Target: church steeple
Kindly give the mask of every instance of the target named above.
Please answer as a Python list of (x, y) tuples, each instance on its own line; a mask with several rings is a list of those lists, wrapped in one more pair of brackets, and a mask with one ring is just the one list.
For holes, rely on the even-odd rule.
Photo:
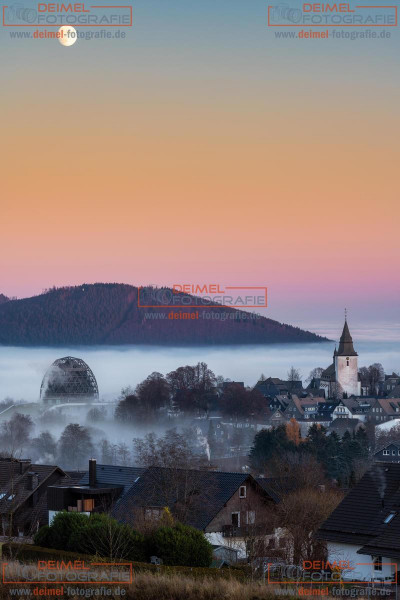
[(354, 349), (353, 342), (349, 329), (347, 322), (347, 310), (345, 313), (345, 321), (342, 334), (340, 339), (338, 351), (335, 351), (335, 355), (340, 356), (358, 356)]

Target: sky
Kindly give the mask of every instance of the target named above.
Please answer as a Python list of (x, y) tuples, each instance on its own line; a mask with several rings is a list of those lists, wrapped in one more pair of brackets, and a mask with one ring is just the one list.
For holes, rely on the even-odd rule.
[[(56, 40), (11, 39), (10, 28), (1, 27), (0, 164), (0, 293), (21, 297), (33, 295), (48, 287), (105, 281), (130, 283), (134, 285), (196, 283), (268, 287), (269, 305), (266, 316), (310, 327), (342, 322), (344, 306), (356, 325), (380, 323), (399, 328), (399, 205), (398, 190), (400, 77), (398, 27), (390, 29), (391, 38), (355, 40), (345, 39), (308, 40), (276, 38), (276, 29), (267, 26), (267, 1), (255, 0), (137, 0), (133, 2), (133, 27), (126, 30), (126, 39), (80, 40), (67, 49)], [(289, 0), (290, 7), (301, 7), (299, 0)]]

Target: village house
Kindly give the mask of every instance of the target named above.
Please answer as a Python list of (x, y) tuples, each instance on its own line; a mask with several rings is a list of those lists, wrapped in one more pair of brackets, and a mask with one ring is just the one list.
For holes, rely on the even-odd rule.
[(391, 420), (400, 418), (400, 399), (381, 398), (377, 398), (370, 401), (371, 407), (369, 412), (366, 415), (366, 421), (377, 425)]
[(89, 471), (80, 474), (79, 480), (64, 481), (57, 485), (49, 485), (47, 498), (48, 510), (48, 523), (50, 524), (57, 513), (64, 510), (71, 512), (80, 512), (89, 515), (96, 512), (108, 512), (115, 504), (128, 490), (145, 469), (132, 467), (97, 464), (96, 459), (90, 459), (89, 464)]
[(66, 480), (71, 480), (70, 476), (58, 466), (33, 464), (28, 459), (0, 458), (0, 507), (1, 529), (0, 536), (10, 536), (28, 537), (36, 533), (38, 529), (48, 523), (47, 510), (47, 494), (50, 486)]
[(266, 398), (282, 397), (282, 399), (288, 398), (289, 394), (293, 393), (302, 392), (302, 381), (288, 381), (282, 380), (279, 378), (268, 377), (270, 378), (258, 381), (254, 389), (256, 389)]
[(374, 461), (379, 462), (389, 462), (400, 463), (400, 442), (391, 442), (374, 453)]
[(382, 389), (384, 396), (391, 397), (395, 397), (400, 398), (400, 375), (394, 373), (390, 375), (385, 375), (384, 381), (382, 385)]
[(322, 525), (317, 534), (318, 539), (326, 541), (327, 547), (327, 559), (331, 561), (340, 560), (349, 561), (351, 570), (343, 576), (354, 581), (392, 581), (400, 567), (400, 463), (374, 465), (347, 495)]
[(165, 507), (169, 508), (171, 512), (177, 519), (202, 531), (212, 544), (218, 546), (228, 546), (237, 550), (240, 557), (245, 557), (250, 543), (259, 540), (268, 541), (276, 535), (269, 516), (278, 499), (272, 489), (268, 489), (268, 484), (262, 485), (250, 475), (246, 473), (232, 473), (215, 471), (150, 467), (144, 471), (114, 508), (111, 514), (120, 521), (135, 526), (148, 522), (156, 521), (162, 517)]

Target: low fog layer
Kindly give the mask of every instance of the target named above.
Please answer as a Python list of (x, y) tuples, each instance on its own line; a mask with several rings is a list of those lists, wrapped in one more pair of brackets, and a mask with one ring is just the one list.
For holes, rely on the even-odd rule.
[[(107, 400), (115, 399), (123, 387), (130, 386), (134, 387), (152, 372), (157, 371), (164, 374), (180, 366), (205, 361), (214, 372), (232, 380), (242, 381), (247, 385), (253, 386), (262, 372), (267, 376), (285, 378), (288, 369), (293, 363), (305, 378), (315, 365), (328, 366), (332, 361), (334, 343), (320, 343), (318, 344), (254, 346), (211, 348), (207, 347), (187, 348), (127, 347), (99, 348), (18, 348), (0, 347), (0, 401), (7, 397), (30, 402), (38, 402), (42, 379), (49, 366), (58, 358), (65, 356), (73, 356), (81, 358), (91, 367), (99, 386), (100, 398)], [(365, 366), (377, 362), (382, 363), (387, 374), (399, 368), (400, 360), (400, 351), (399, 344), (394, 342), (377, 342), (355, 341), (355, 348), (359, 355), (359, 366)]]

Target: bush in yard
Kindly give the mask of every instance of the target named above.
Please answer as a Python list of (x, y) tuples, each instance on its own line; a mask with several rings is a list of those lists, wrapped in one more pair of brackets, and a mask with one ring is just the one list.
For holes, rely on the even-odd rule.
[(108, 557), (112, 559), (128, 559), (134, 561), (145, 561), (146, 557), (144, 541), (144, 537), (135, 531), (129, 526), (120, 523), (106, 514), (102, 513), (98, 513), (90, 516), (84, 530), (75, 532), (71, 538), (71, 543), (74, 548), (74, 551), (89, 554), (97, 554), (103, 557)]
[(40, 529), (34, 537), (34, 541), (36, 545), (62, 550), (74, 551), (73, 539), (75, 539), (79, 532), (83, 532), (88, 522), (88, 516), (80, 513), (63, 511), (55, 516), (50, 526), (46, 526)]
[(59, 550), (78, 552), (114, 559), (146, 560), (144, 538), (127, 525), (122, 525), (104, 513), (89, 516), (80, 513), (63, 511), (57, 514), (54, 518), (51, 525), (41, 528), (35, 536), (34, 541), (36, 545)]
[(172, 526), (163, 526), (154, 531), (148, 538), (148, 546), (150, 553), (162, 558), (164, 565), (170, 565), (200, 567), (207, 567), (211, 564), (212, 558), (212, 546), (200, 531), (192, 527), (184, 525), (180, 523), (176, 523)]
[(170, 565), (196, 567), (209, 567), (212, 560), (212, 546), (200, 531), (192, 527), (184, 525), (178, 522), (174, 523), (172, 519), (164, 519), (159, 527), (146, 537), (133, 530), (130, 526), (122, 524), (103, 513), (95, 513), (89, 516), (81, 513), (64, 511), (57, 514), (54, 518), (51, 525), (41, 528), (34, 538), (34, 543), (41, 547), (107, 557), (113, 560), (124, 559), (135, 561), (147, 561), (152, 554), (160, 557), (165, 565)]

